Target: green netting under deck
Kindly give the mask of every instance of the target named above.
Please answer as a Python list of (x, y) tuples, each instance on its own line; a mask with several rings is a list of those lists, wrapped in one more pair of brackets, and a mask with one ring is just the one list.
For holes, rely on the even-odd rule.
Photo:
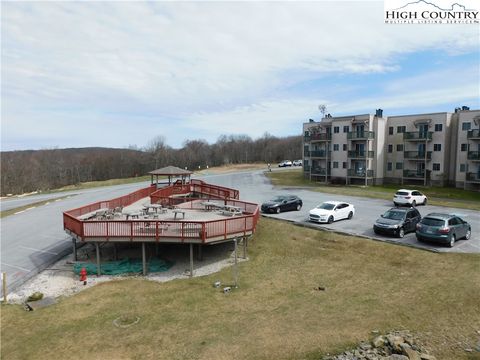
[[(134, 273), (142, 273), (143, 269), (142, 260), (126, 258), (118, 261), (101, 262), (100, 266), (102, 275), (116, 275)], [(147, 271), (150, 273), (166, 271), (173, 266), (174, 263), (166, 260), (158, 259), (154, 258), (147, 261)], [(97, 265), (94, 263), (76, 263), (73, 269), (78, 276), (82, 268), (85, 268), (89, 275), (97, 275)]]

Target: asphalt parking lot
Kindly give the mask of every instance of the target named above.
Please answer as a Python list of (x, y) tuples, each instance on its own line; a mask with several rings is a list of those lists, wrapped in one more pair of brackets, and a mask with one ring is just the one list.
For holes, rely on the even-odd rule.
[[(285, 212), (278, 214), (262, 214), (263, 216), (281, 219), (293, 222), (297, 224), (310, 227), (330, 230), (338, 232), (370, 238), (376, 240), (420, 248), (432, 251), (439, 252), (480, 253), (480, 215), (478, 211), (453, 208), (448, 208), (428, 205), (417, 207), (422, 217), (432, 212), (453, 213), (458, 215), (470, 223), (472, 230), (472, 234), (470, 240), (458, 240), (452, 249), (444, 245), (432, 243), (422, 243), (418, 242), (414, 232), (405, 234), (404, 238), (400, 238), (378, 235), (373, 232), (373, 224), (378, 217), (393, 206), (392, 202), (383, 200), (353, 197), (341, 196), (326, 194), (305, 190), (282, 188), (278, 188), (275, 194), (285, 194), (290, 193), (298, 195), (303, 200), (304, 204), (302, 210)], [(353, 204), (356, 210), (355, 215), (351, 220), (342, 220), (329, 224), (323, 224), (313, 223), (308, 221), (308, 212), (321, 202), (329, 200), (344, 201)]]

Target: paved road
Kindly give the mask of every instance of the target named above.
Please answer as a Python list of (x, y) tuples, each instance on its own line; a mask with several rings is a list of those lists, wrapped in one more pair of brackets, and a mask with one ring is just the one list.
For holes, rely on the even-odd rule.
[[(71, 197), (61, 200), (53, 201), (46, 205), (31, 209), (20, 214), (9, 216), (1, 220), (1, 271), (6, 272), (10, 289), (22, 283), (64, 255), (71, 251), (71, 241), (63, 230), (62, 215), (63, 211), (101, 200), (106, 200), (123, 195), (148, 185), (148, 182), (76, 191), (70, 193)], [(404, 239), (398, 239), (374, 236), (371, 226), (374, 220), (392, 206), (389, 201), (343, 196), (335, 196), (336, 200), (352, 202), (358, 211), (354, 219), (342, 221), (328, 225), (313, 225), (306, 221), (309, 210), (325, 200), (332, 200), (332, 195), (302, 189), (274, 188), (260, 170), (229, 174), (207, 175), (199, 178), (215, 184), (239, 189), (242, 200), (260, 203), (267, 200), (280, 193), (295, 193), (304, 200), (304, 208), (298, 212), (289, 212), (270, 216), (318, 227), (340, 231), (346, 231), (363, 236), (374, 237), (381, 240), (392, 240), (440, 251), (469, 252), (480, 252), (480, 215), (478, 211), (441, 208), (429, 205), (418, 208), (422, 215), (435, 211), (462, 213), (467, 221), (472, 224), (472, 238), (468, 241), (460, 240), (453, 249), (418, 244), (413, 233), (406, 235)], [(35, 202), (47, 199), (49, 195), (29, 196), (27, 201)], [(53, 198), (58, 198), (60, 194), (49, 194)], [(280, 168), (273, 171), (282, 171)]]

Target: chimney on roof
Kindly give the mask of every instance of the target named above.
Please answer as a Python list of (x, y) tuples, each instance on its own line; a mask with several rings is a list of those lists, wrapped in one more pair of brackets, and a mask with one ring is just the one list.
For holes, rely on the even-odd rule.
[(311, 123), (315, 122), (314, 119), (309, 119), (310, 124)]
[(383, 117), (383, 109), (379, 109), (381, 108), (377, 109), (376, 110), (375, 116), (379, 118)]
[(467, 111), (471, 109), (467, 106), (462, 106), (461, 110), (463, 111)]

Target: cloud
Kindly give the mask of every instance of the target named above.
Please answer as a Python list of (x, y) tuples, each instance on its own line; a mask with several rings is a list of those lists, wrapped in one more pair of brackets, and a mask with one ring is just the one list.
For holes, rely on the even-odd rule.
[[(133, 126), (128, 121), (135, 122), (135, 127), (149, 126), (150, 131), (159, 129), (172, 135), (171, 141), (180, 145), (178, 130), (188, 133), (189, 128), (209, 134), (212, 129), (205, 119), (216, 119), (217, 134), (235, 129), (232, 120), (248, 123), (241, 116), (251, 114), (282, 119), (305, 118), (306, 104), (319, 105), (313, 94), (300, 93), (299, 87), (307, 79), (391, 74), (403, 71), (401, 59), (422, 50), (443, 50), (450, 56), (478, 51), (478, 31), (472, 26), (395, 26), (383, 24), (383, 3), (379, 2), (38, 2), (4, 2), (2, 6), (2, 118), (7, 120), (3, 127), (2, 149), (20, 131), (41, 141), (30, 126), (41, 118), (43, 128), (56, 130), (59, 139), (68, 138), (71, 125), (83, 136), (83, 143), (92, 145), (92, 128), (109, 135), (105, 122), (114, 116), (129, 131)], [(280, 120), (269, 119), (264, 123), (272, 126), (270, 132), (274, 133)], [(91, 130), (85, 131), (71, 119), (77, 119)], [(19, 109), (25, 110), (22, 118), (15, 112)], [(86, 113), (90, 119), (79, 119)], [(257, 133), (256, 126), (248, 132)], [(117, 138), (128, 138), (128, 133)], [(227, 114), (233, 118), (221, 118)]]

